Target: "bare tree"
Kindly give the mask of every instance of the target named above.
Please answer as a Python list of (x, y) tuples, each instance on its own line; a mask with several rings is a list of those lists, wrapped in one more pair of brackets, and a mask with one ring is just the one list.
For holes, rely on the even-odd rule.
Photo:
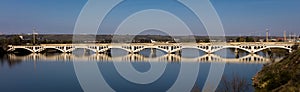
[(247, 91), (249, 87), (249, 83), (247, 83), (247, 81), (245, 77), (238, 76), (237, 74), (233, 73), (233, 75), (229, 78), (228, 78), (225, 76), (222, 77), (221, 85), (220, 89), (217, 90), (220, 92), (243, 92)]

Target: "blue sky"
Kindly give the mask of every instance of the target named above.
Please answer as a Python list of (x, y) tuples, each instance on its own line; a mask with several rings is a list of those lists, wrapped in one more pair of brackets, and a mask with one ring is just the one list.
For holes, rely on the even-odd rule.
[[(300, 34), (300, 0), (210, 0), (217, 11), (223, 23), (226, 35), (263, 35), (266, 28), (270, 28), (271, 35), (281, 35), (284, 30), (298, 34)], [(88, 0), (0, 0), (0, 32), (5, 34), (26, 33), (30, 33), (33, 26), (36, 26), (39, 33), (69, 34), (73, 33), (74, 26), (78, 16), (82, 8), (87, 1)], [(164, 6), (169, 9), (173, 9), (179, 14), (185, 12), (184, 9), (179, 9), (178, 7), (168, 6)], [(168, 3), (173, 0), (156, 0), (161, 6)], [(144, 4), (132, 2), (138, 8), (142, 8), (147, 4), (147, 0), (143, 0), (146, 2)], [(125, 13), (129, 10), (126, 10), (127, 6), (124, 6), (116, 12), (121, 12)], [(205, 34), (205, 31), (199, 27), (199, 35)], [(112, 15), (108, 17), (117, 18), (123, 15)], [(109, 34), (108, 30), (111, 30), (109, 29), (104, 29), (103, 33)], [(198, 25), (197, 23), (190, 25)], [(135, 1), (133, 0), (127, 0), (130, 1)]]

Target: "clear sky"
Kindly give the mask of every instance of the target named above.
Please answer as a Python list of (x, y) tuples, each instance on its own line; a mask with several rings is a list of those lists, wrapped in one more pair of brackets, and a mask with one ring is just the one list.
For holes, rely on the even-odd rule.
[[(266, 28), (270, 28), (270, 35), (282, 35), (284, 30), (298, 34), (300, 34), (300, 0), (210, 0), (217, 11), (223, 23), (225, 30), (226, 35), (264, 35)], [(73, 33), (74, 26), (78, 16), (82, 8), (87, 1), (88, 0), (0, 0), (0, 32), (5, 34), (28, 33), (32, 32), (32, 27), (36, 25), (38, 33), (68, 34)], [(129, 13), (127, 6), (121, 6), (119, 10), (114, 12), (119, 12), (121, 15), (115, 15), (113, 13), (108, 17), (116, 19), (112, 21), (108, 20), (107, 25), (111, 25), (109, 24), (117, 21), (123, 13)], [(138, 5), (135, 7), (142, 8), (146, 8), (143, 4), (147, 4), (147, 2), (152, 0), (141, 0), (135, 4), (134, 0), (126, 0), (128, 1), (132, 1), (133, 5)], [(185, 12), (185, 9), (181, 9), (175, 6), (163, 6), (167, 9), (174, 10), (179, 14)], [(156, 3), (159, 3), (161, 5), (167, 4), (173, 0), (156, 0)], [(106, 29), (101, 33), (110, 34), (107, 30), (113, 30), (109, 28)], [(205, 33), (199, 32), (198, 34), (201, 35)], [(198, 25), (197, 23), (189, 25)], [(202, 30), (200, 26), (198, 30)], [(188, 16), (184, 18), (189, 19)], [(141, 3), (141, 2), (146, 2), (142, 4)]]

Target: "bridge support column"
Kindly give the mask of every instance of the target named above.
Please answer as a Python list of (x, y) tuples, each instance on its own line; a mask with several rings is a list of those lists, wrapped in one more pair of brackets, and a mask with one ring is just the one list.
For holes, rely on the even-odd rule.
[(96, 46), (96, 54), (99, 54), (100, 52), (100, 47), (98, 46)]
[(207, 54), (212, 54), (212, 46), (208, 46), (208, 50)]
[(234, 50), (235, 54), (236, 54), (240, 53), (239, 52), (238, 48), (235, 48), (235, 52)]
[(168, 54), (172, 54), (171, 49), (173, 48), (171, 46), (167, 46), (168, 52)]
[(33, 53), (37, 53), (36, 47), (34, 46), (32, 47)]
[(88, 54), (85, 52), (87, 52), (85, 48), (83, 50), (83, 55), (84, 55)]
[(150, 55), (150, 57), (156, 57), (156, 49), (155, 48), (151, 48)]
[(136, 46), (132, 46), (131, 45), (129, 54), (138, 54), (138, 52), (133, 52), (135, 51), (137, 51), (135, 50), (139, 48)]
[(64, 46), (63, 53), (67, 53), (67, 48), (68, 47)]
[(234, 53), (236, 58), (239, 58), (239, 49), (237, 48), (235, 48)]
[(235, 57), (238, 58), (239, 58), (239, 52), (238, 48), (235, 48), (235, 52), (234, 50), (235, 54)]
[(156, 53), (156, 49), (155, 48), (151, 48), (151, 52), (149, 53)]
[(254, 46), (250, 46), (250, 50), (251, 52), (249, 53), (254, 54), (254, 49), (255, 51)]

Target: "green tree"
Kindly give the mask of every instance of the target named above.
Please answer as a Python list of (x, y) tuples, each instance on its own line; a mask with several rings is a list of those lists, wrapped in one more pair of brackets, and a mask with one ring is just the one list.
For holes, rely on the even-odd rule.
[(254, 42), (254, 38), (250, 37), (246, 37), (246, 42)]
[(206, 43), (210, 42), (210, 39), (206, 39), (208, 38), (204, 39), (205, 44)]
[(18, 45), (22, 44), (22, 41), (19, 36), (15, 36), (10, 39), (10, 44), (14, 45)]
[(245, 42), (247, 40), (243, 37), (239, 37), (235, 40), (238, 42)]

